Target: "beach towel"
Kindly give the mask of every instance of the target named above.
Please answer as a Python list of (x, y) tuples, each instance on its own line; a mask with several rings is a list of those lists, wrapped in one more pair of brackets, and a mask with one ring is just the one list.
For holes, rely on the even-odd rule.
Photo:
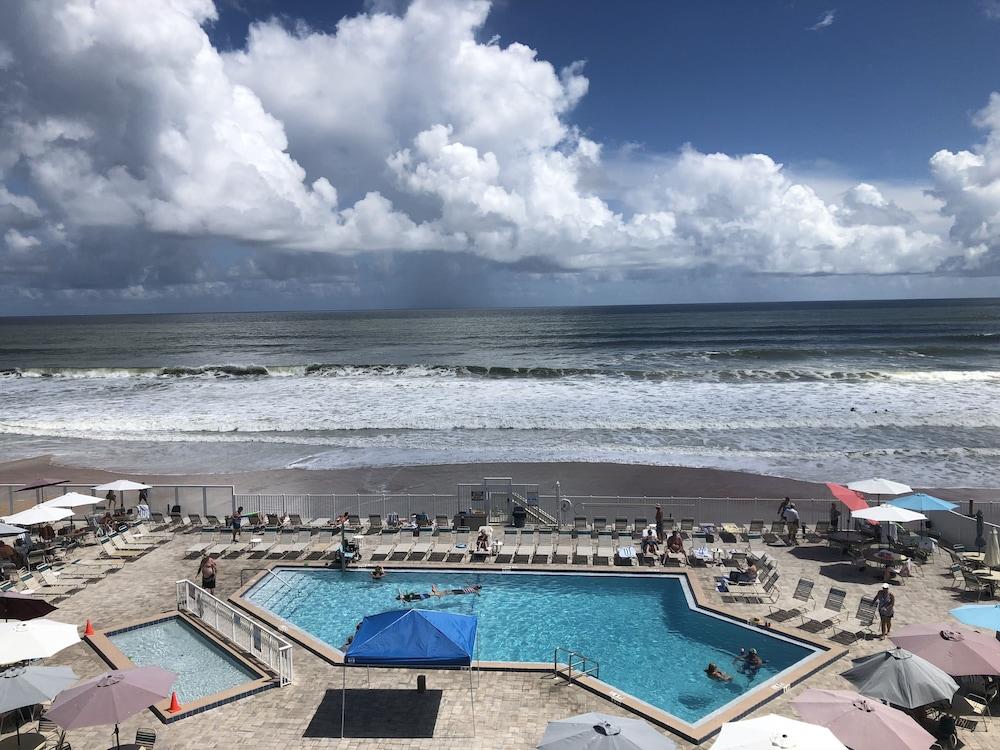
[(618, 547), (616, 554), (620, 559), (633, 559), (637, 557), (636, 549), (632, 546), (626, 546), (624, 547)]

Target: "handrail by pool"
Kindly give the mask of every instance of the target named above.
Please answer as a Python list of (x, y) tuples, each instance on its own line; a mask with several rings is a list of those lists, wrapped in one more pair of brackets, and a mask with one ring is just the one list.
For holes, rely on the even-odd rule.
[[(272, 630), (250, 619), (247, 614), (236, 609), (187, 579), (176, 581), (176, 595), (177, 609), (194, 616), (221, 636), (261, 660), (278, 674), (280, 687), (289, 684), (294, 677), (292, 644)], [(228, 633), (220, 629), (220, 617), (224, 628), (228, 626)], [(205, 615), (215, 615), (210, 621)]]

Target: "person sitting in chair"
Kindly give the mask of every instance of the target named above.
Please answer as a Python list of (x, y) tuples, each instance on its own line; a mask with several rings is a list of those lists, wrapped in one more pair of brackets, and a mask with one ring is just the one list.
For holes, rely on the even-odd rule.
[(667, 541), (667, 550), (672, 553), (677, 553), (684, 554), (684, 541), (678, 530), (675, 529)]

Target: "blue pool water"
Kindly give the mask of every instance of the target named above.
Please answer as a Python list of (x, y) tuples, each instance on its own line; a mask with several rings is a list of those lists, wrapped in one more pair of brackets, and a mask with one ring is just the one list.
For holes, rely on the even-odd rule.
[(173, 686), (182, 704), (208, 696), (256, 679), (258, 675), (235, 659), (181, 619), (177, 617), (109, 635), (113, 644), (138, 666), (158, 666), (179, 674)]
[[(545, 573), (414, 572), (390, 571), (382, 581), (373, 581), (367, 571), (279, 568), (248, 592), (245, 598), (339, 650), (364, 616), (407, 606), (394, 599), (399, 592), (427, 592), (434, 583), (441, 589), (455, 589), (479, 583), (483, 588), (481, 594), (426, 599), (411, 606), (479, 615), (479, 657), (485, 661), (551, 662), (556, 645), (571, 649), (599, 662), (602, 681), (693, 724), (757, 685), (763, 684), (813, 652), (810, 648), (690, 608), (684, 584), (677, 577), (620, 575), (573, 575)], [(757, 648), (767, 663), (753, 678), (737, 672), (733, 656), (742, 648)], [(730, 684), (709, 680), (702, 671), (711, 660), (735, 677)]]

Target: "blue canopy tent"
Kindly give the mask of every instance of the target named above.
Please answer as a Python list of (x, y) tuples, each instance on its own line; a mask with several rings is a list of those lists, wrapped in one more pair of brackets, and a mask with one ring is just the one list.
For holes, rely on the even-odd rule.
[(471, 665), (475, 646), (478, 617), (430, 610), (408, 609), (381, 613), (364, 618), (347, 649), (344, 656), (344, 676), (342, 692), (342, 737), (346, 718), (346, 666), (386, 666), (406, 668), (437, 667), (469, 668), (470, 688), (474, 726), (474, 697)]

